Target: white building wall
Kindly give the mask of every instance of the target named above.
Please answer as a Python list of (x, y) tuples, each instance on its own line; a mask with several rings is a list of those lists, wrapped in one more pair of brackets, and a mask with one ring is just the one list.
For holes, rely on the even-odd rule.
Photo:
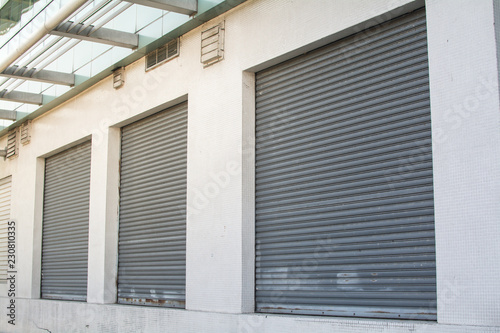
[[(254, 84), (253, 72), (405, 13), (423, 5), (422, 1), (400, 0), (349, 0), (335, 1), (250, 0), (181, 37), (180, 57), (145, 73), (143, 58), (125, 69), (125, 86), (117, 90), (112, 88), (111, 78), (106, 79), (52, 111), (34, 120), (31, 144), (21, 147), (17, 158), (0, 162), (0, 178), (12, 175), (12, 218), (18, 222), (18, 285), (16, 327), (6, 324), (6, 316), (0, 311), (0, 332), (39, 332), (42, 328), (55, 332), (380, 332), (500, 332), (498, 265), (500, 250), (494, 241), (499, 235), (499, 168), (495, 158), (499, 146), (498, 83), (493, 18), (493, 0), (461, 0), (431, 0), (427, 2), (434, 153), (438, 282), (438, 322), (399, 321), (253, 314), (254, 227), (253, 208)], [(119, 127), (184, 100), (188, 100), (188, 178), (186, 310), (178, 310), (113, 304), (116, 297), (116, 271), (117, 259)], [(43, 158), (90, 138), (93, 142), (91, 179), (88, 303), (40, 300), (41, 216), (43, 189)], [(200, 62), (201, 31), (225, 20), (225, 60), (205, 69)], [(474, 95), (481, 85), (481, 77), (496, 83), (489, 97), (480, 101), (475, 114), (461, 120), (461, 126), (457, 129), (446, 110), (458, 103), (469, 103), (466, 97)], [(0, 309), (6, 309), (8, 299), (0, 288)], [(449, 138), (440, 143), (439, 128), (443, 129)], [(0, 139), (0, 146), (6, 143), (6, 137)]]
[(499, 264), (500, 244), (500, 158), (500, 114), (497, 42), (495, 36), (494, 3), (499, 1), (477, 1), (431, 0), (427, 3), (431, 106), (433, 141), (438, 300), (438, 319), (439, 323), (478, 325), (500, 325), (500, 268)]

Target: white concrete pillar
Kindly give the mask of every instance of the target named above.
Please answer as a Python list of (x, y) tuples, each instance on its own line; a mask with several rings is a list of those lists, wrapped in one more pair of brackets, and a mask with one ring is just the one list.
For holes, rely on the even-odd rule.
[(494, 9), (494, 0), (427, 0), (427, 14), (433, 147), (437, 269), (438, 322), (443, 324), (500, 325), (500, 240), (500, 102), (499, 98), (498, 55), (495, 34)]
[[(204, 70), (198, 78), (193, 78), (198, 88), (188, 95), (188, 125), (187, 222), (187, 250), (186, 309), (193, 310), (234, 313), (249, 312), (253, 311), (254, 228), (253, 209), (253, 169), (252, 131), (243, 131), (243, 124), (249, 122), (252, 129), (254, 115), (253, 74), (245, 74), (231, 66), (230, 62), (225, 60)], [(251, 151), (251, 155), (241, 154), (243, 150)]]
[[(24, 296), (27, 298), (41, 298), (41, 270), (42, 248), (43, 201), (44, 185), (45, 163), (45, 158), (37, 157), (34, 162), (35, 168), (33, 190), (33, 200), (34, 204), (33, 213), (33, 228), (32, 235), (33, 239), (31, 248), (32, 256), (31, 269), (32, 273), (30, 277), (31, 281), (30, 280), (29, 292)], [(25, 265), (26, 269), (28, 269), (29, 265)]]
[[(36, 254), (40, 252), (39, 245), (40, 247), (39, 239), (34, 232), (40, 226), (34, 220), (35, 207), (33, 192), (35, 188), (35, 161), (30, 159), (26, 151), (30, 150), (33, 146), (23, 146), (20, 150), (24, 148), (23, 153), (12, 159), (6, 159), (4, 163), (12, 176), (11, 191), (11, 200), (10, 217), (16, 224), (16, 251), (15, 256), (16, 266), (16, 297), (39, 298), (39, 289), (36, 284), (40, 282), (40, 271), (37, 266), (32, 264), (37, 262), (37, 258)], [(0, 296), (6, 296), (6, 293)]]
[(98, 132), (98, 138), (94, 132), (92, 147), (89, 217), (88, 283), (87, 302), (92, 303), (115, 303), (117, 295), (116, 279), (117, 275), (117, 252), (118, 230), (119, 182), (120, 136), (120, 129), (111, 127), (107, 130)]

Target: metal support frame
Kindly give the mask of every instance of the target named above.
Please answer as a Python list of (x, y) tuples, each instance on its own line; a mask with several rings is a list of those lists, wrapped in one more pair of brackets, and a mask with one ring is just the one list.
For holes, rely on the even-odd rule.
[[(84, 40), (134, 48), (138, 48), (139, 35), (112, 30), (101, 27), (134, 4), (180, 13), (186, 15), (195, 15), (198, 11), (198, 0), (118, 0), (119, 4), (123, 2), (128, 3), (119, 6), (119, 10), (114, 12), (110, 15), (106, 15), (95, 9), (113, 5), (116, 1), (102, 0), (92, 6), (93, 10), (84, 19), (85, 24), (73, 24), (76, 28), (69, 33), (63, 29), (59, 32), (57, 28), (65, 27), (69, 29), (72, 24), (69, 20), (89, 5), (94, 3), (87, 0), (71, 0), (57, 11), (46, 18), (45, 22), (28, 35), (4, 57), (0, 58), (0, 77), (2, 72), (11, 66), (17, 65), (21, 68), (28, 65), (42, 70), (51, 61), (42, 54), (48, 52), (48, 48), (28, 55), (26, 53), (44, 42), (48, 35), (63, 35), (73, 39), (73, 41)], [(190, 20), (152, 42), (146, 37), (140, 50), (132, 53), (118, 63), (80, 82), (77, 75), (75, 84), (72, 89), (59, 96), (49, 96), (41, 94), (26, 93), (14, 90), (27, 78), (19, 78), (9, 81), (6, 86), (0, 88), (0, 99), (18, 102), (42, 105), (33, 112), (17, 112), (17, 121), (7, 126), (0, 126), (0, 136), (7, 134), (9, 130), (20, 125), (19, 121), (35, 118), (51, 110), (70, 98), (80, 93), (111, 74), (112, 70), (118, 66), (126, 66), (141, 58), (146, 54), (187, 32), (192, 30), (213, 18), (245, 2), (247, 0), (225, 0), (209, 9), (200, 9), (201, 13), (196, 19)], [(124, 44), (112, 40), (107, 42), (103, 39), (99, 40), (99, 34), (106, 31), (122, 35), (132, 35), (133, 42), (129, 42)], [(66, 47), (57, 51), (56, 59), (66, 50), (72, 47)], [(85, 37), (80, 30), (92, 30)], [(70, 42), (65, 46), (70, 46)]]
[(139, 36), (136, 34), (120, 31), (104, 28), (95, 29), (93, 25), (85, 26), (81, 23), (75, 24), (71, 20), (58, 25), (55, 29), (50, 32), (50, 34), (65, 37), (78, 39), (110, 45), (134, 49), (138, 48), (139, 40)]
[(17, 112), (15, 111), (0, 109), (0, 119), (5, 120), (13, 120), (13, 121), (17, 120)]
[(73, 0), (64, 5), (61, 9), (52, 16), (49, 19), (30, 35), (25, 38), (22, 43), (18, 46), (9, 54), (0, 61), (0, 72), (4, 70), (16, 60), (20, 56), (26, 52), (37, 43), (41, 39), (51, 30), (86, 3), (88, 0)]
[(151, 7), (173, 12), (184, 14), (191, 16), (197, 13), (198, 7), (198, 0), (125, 0), (125, 1), (140, 5)]
[(30, 92), (11, 91), (3, 90), (1, 91), (0, 92), (0, 100), (4, 100), (17, 102), (30, 104), (41, 105), (43, 104), (43, 95), (41, 94), (29, 93)]
[(59, 72), (47, 70), (40, 70), (38, 71), (34, 68), (28, 69), (27, 67), (11, 66), (4, 70), (0, 75), (1, 76), (19, 79), (29, 80), (70, 86), (74, 86), (75, 82), (75, 75), (73, 74)]

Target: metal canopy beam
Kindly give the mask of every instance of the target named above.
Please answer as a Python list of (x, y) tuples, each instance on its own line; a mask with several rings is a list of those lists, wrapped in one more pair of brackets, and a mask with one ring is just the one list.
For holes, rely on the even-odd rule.
[(78, 39), (110, 45), (134, 49), (138, 48), (139, 36), (136, 34), (120, 31), (104, 28), (100, 28), (95, 30), (93, 25), (85, 26), (80, 23), (76, 24), (70, 21), (68, 21), (58, 25), (55, 29), (50, 32), (50, 34), (65, 37)]
[(0, 119), (5, 120), (17, 120), (17, 113), (16, 111), (6, 110), (0, 109)]
[(193, 15), (197, 13), (197, 0), (125, 0), (125, 1), (141, 5), (160, 9), (173, 12), (189, 15)]
[(75, 75), (73, 74), (44, 70), (36, 71), (35, 68), (28, 69), (27, 67), (11, 66), (4, 70), (0, 75), (1, 76), (19, 79), (31, 80), (36, 81), (57, 84), (70, 86), (74, 86), (75, 82)]
[(3, 90), (1, 91), (0, 92), (0, 100), (4, 100), (17, 102), (30, 104), (41, 105), (43, 104), (43, 95), (41, 94), (30, 93), (26, 92), (12, 91)]
[(68, 2), (58, 11), (46, 19), (46, 21), (42, 24), (35, 24), (33, 33), (26, 36), (23, 35), (22, 42), (12, 48), (14, 49), (7, 55), (2, 57), (0, 61), (0, 73), (10, 65), (19, 57), (40, 41), (45, 35), (60, 23), (64, 21), (66, 18), (77, 10), (87, 2), (87, 0), (73, 0)]
[[(225, 0), (218, 4), (213, 6), (208, 9), (200, 8), (198, 15), (195, 20), (189, 20), (185, 23), (167, 33), (163, 36), (145, 46), (141, 46), (141, 49), (132, 53), (122, 60), (80, 83), (76, 75), (76, 83), (74, 87), (60, 96), (51, 99), (50, 96), (42, 95), (45, 100), (43, 105), (34, 111), (22, 116), (18, 114), (21, 118), (12, 124), (4, 127), (0, 126), (0, 137), (6, 135), (9, 130), (19, 126), (21, 122), (38, 117), (48, 112), (112, 74), (112, 72), (117, 66), (121, 67), (126, 66), (144, 57), (144, 55), (174, 39), (200, 26), (206, 22), (234, 8), (248, 0)], [(65, 10), (61, 9), (50, 22), (46, 22), (43, 27), (32, 36), (24, 43), (15, 49), (15, 51), (4, 58), (0, 59), (0, 71), (3, 70), (13, 63), (22, 54), (28, 50), (34, 45), (46, 34), (75, 11), (84, 4), (89, 0), (73, 0), (64, 6)], [(75, 7), (67, 10), (71, 6)], [(181, 97), (179, 101), (184, 100)]]

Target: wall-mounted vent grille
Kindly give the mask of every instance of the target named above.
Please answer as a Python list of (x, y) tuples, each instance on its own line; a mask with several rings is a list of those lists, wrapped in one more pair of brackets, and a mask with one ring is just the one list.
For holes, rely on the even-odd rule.
[(224, 22), (221, 23), (213, 27), (202, 32), (201, 39), (201, 64), (202, 62), (205, 68), (224, 59)]
[(146, 57), (146, 70), (151, 69), (179, 55), (179, 39), (174, 39), (168, 43), (149, 53)]
[(31, 137), (31, 120), (28, 120), (21, 125), (21, 129), (20, 140), (21, 144), (25, 145), (30, 143)]
[(7, 150), (6, 155), (7, 158), (12, 158), (18, 155), (18, 151), (19, 147), (18, 142), (19, 141), (18, 128), (16, 128), (8, 132)]
[(119, 67), (121, 68), (118, 68), (113, 71), (113, 88), (117, 89), (124, 85), (124, 67)]

